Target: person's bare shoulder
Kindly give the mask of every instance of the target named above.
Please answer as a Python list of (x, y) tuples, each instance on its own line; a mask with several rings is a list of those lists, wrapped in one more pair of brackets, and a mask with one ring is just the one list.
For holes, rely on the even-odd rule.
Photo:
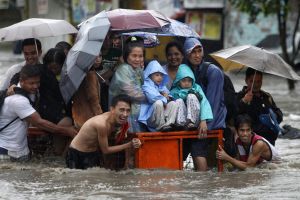
[(258, 140), (253, 146), (253, 152), (254, 154), (258, 154), (259, 152), (259, 154), (263, 153), (267, 146), (267, 144), (262, 140)]
[(91, 118), (87, 121), (86, 121), (82, 127), (83, 128), (85, 128), (97, 130), (98, 133), (103, 131), (103, 130), (107, 129), (107, 122), (109, 114), (110, 113), (103, 113), (103, 114), (95, 116)]

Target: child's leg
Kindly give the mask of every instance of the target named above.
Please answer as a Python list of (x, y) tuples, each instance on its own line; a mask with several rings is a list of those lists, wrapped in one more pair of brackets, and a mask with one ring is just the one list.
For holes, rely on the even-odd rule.
[(187, 109), (185, 104), (183, 100), (181, 99), (177, 99), (176, 102), (178, 109), (176, 119), (176, 124), (182, 126), (183, 126), (186, 124), (187, 118), (186, 120), (187, 113)]
[(197, 126), (198, 126), (200, 119), (200, 103), (196, 95), (192, 94), (188, 94), (186, 102), (187, 106), (187, 120), (196, 125)]
[(177, 115), (178, 107), (175, 101), (172, 101), (167, 104), (167, 105), (164, 113), (166, 122), (165, 122), (164, 126), (167, 126), (175, 124), (176, 119)]
[(164, 107), (163, 102), (161, 100), (157, 100), (153, 105), (154, 110), (153, 111), (150, 118), (149, 118), (147, 122), (149, 127), (150, 127), (154, 128), (159, 129), (165, 124)]

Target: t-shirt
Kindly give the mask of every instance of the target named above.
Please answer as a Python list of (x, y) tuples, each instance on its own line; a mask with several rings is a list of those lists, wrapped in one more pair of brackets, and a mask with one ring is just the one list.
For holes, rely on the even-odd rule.
[(20, 72), (23, 67), (23, 65), (24, 67), (26, 63), (24, 60), (23, 62), (16, 64), (12, 66), (7, 70), (3, 79), (1, 82), (0, 86), (0, 90), (4, 90), (8, 88), (10, 86), (10, 82), (12, 78), (16, 73)]
[(27, 117), (36, 112), (32, 106), (27, 98), (18, 94), (6, 97), (3, 105), (0, 112), (0, 127), (3, 127), (17, 117), (20, 117), (3, 130), (0, 133), (0, 147), (8, 150), (8, 155), (17, 158), (28, 154), (29, 150), (27, 140), (27, 136), (28, 122), (21, 120)]

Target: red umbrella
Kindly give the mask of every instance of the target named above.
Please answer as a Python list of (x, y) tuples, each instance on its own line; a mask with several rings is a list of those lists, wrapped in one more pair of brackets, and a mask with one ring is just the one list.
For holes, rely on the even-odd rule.
[(160, 28), (166, 25), (170, 24), (170, 22), (167, 17), (160, 13), (156, 11), (152, 10), (142, 10), (120, 9), (116, 9), (111, 11), (107, 11), (108, 18), (111, 24), (111, 26), (110, 30), (114, 31), (121, 30), (132, 30), (137, 29), (156, 28)]

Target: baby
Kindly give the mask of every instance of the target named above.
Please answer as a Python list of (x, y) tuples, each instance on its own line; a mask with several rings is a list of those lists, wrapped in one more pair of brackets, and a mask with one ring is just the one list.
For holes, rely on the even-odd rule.
[(212, 112), (211, 107), (200, 85), (196, 84), (194, 75), (191, 69), (186, 64), (181, 64), (177, 72), (175, 80), (174, 80), (171, 92), (172, 97), (176, 100), (176, 102), (178, 109), (176, 120), (176, 125), (179, 127), (185, 127), (190, 130), (197, 129), (199, 126), (199, 130), (207, 130), (206, 120), (210, 120), (214, 118)]

